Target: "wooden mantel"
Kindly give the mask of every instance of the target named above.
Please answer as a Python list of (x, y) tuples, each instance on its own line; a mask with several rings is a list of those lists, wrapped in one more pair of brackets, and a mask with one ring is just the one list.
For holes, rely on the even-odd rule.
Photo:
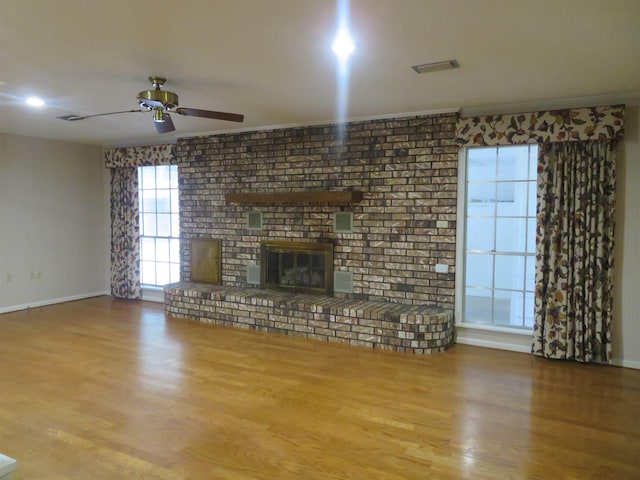
[(230, 193), (225, 195), (225, 200), (227, 204), (231, 203), (246, 204), (281, 204), (285, 203), (304, 204), (316, 203), (333, 204), (347, 204), (360, 202), (363, 198), (363, 193), (359, 191), (344, 190), (342, 191), (303, 191), (281, 192), (248, 192)]

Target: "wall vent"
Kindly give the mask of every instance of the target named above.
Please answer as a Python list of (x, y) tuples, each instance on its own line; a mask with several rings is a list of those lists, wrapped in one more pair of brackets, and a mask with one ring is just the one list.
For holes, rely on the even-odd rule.
[(261, 211), (249, 211), (246, 215), (246, 220), (247, 228), (251, 230), (263, 230), (263, 216)]
[(247, 267), (247, 285), (260, 285), (261, 281), (261, 272), (260, 265), (250, 264)]
[(353, 212), (336, 212), (334, 215), (334, 233), (353, 233)]
[(334, 292), (347, 293), (353, 293), (353, 272), (334, 271)]

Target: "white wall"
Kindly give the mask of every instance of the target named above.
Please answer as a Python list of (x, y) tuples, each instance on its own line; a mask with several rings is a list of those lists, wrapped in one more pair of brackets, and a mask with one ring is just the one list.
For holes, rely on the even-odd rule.
[(617, 169), (616, 227), (614, 296), (613, 355), (616, 363), (640, 369), (640, 106), (626, 106), (625, 113), (625, 138), (619, 150)]
[(0, 313), (17, 309), (100, 294), (108, 292), (108, 223), (106, 219), (109, 206), (105, 201), (105, 177), (108, 173), (103, 166), (101, 147), (0, 134)]

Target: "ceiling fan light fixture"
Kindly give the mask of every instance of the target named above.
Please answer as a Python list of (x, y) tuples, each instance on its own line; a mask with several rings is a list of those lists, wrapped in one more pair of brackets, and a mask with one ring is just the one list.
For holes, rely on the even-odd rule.
[(455, 59), (450, 60), (428, 63), (419, 65), (415, 65), (411, 67), (416, 73), (420, 74), (427, 73), (444, 70), (459, 68), (460, 66), (459, 62)]
[(154, 110), (153, 121), (156, 123), (161, 123), (165, 122), (166, 119), (164, 110), (160, 108), (155, 108)]

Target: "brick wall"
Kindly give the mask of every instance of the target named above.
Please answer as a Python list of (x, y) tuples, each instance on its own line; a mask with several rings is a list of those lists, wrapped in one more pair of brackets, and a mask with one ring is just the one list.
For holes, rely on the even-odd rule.
[[(237, 287), (246, 286), (246, 266), (250, 263), (259, 264), (259, 241), (263, 239), (307, 239), (311, 241), (330, 241), (334, 243), (335, 270), (352, 272), (354, 276), (354, 298), (393, 301), (413, 304), (434, 303), (439, 307), (454, 308), (454, 291), (457, 171), (457, 148), (454, 143), (456, 114), (437, 115), (353, 122), (340, 129), (333, 125), (280, 129), (179, 139), (177, 147), (180, 182), (182, 280), (190, 281), (189, 261), (190, 237), (213, 237), (223, 239), (223, 285)], [(224, 194), (234, 192), (256, 192), (357, 189), (365, 194), (362, 202), (344, 207), (325, 205), (225, 205)], [(333, 213), (342, 209), (354, 211), (354, 229), (352, 234), (333, 234)], [(260, 231), (246, 229), (245, 214), (253, 209), (263, 211), (264, 229)], [(449, 264), (449, 274), (435, 272), (435, 263)], [(343, 130), (343, 141), (336, 137)]]

